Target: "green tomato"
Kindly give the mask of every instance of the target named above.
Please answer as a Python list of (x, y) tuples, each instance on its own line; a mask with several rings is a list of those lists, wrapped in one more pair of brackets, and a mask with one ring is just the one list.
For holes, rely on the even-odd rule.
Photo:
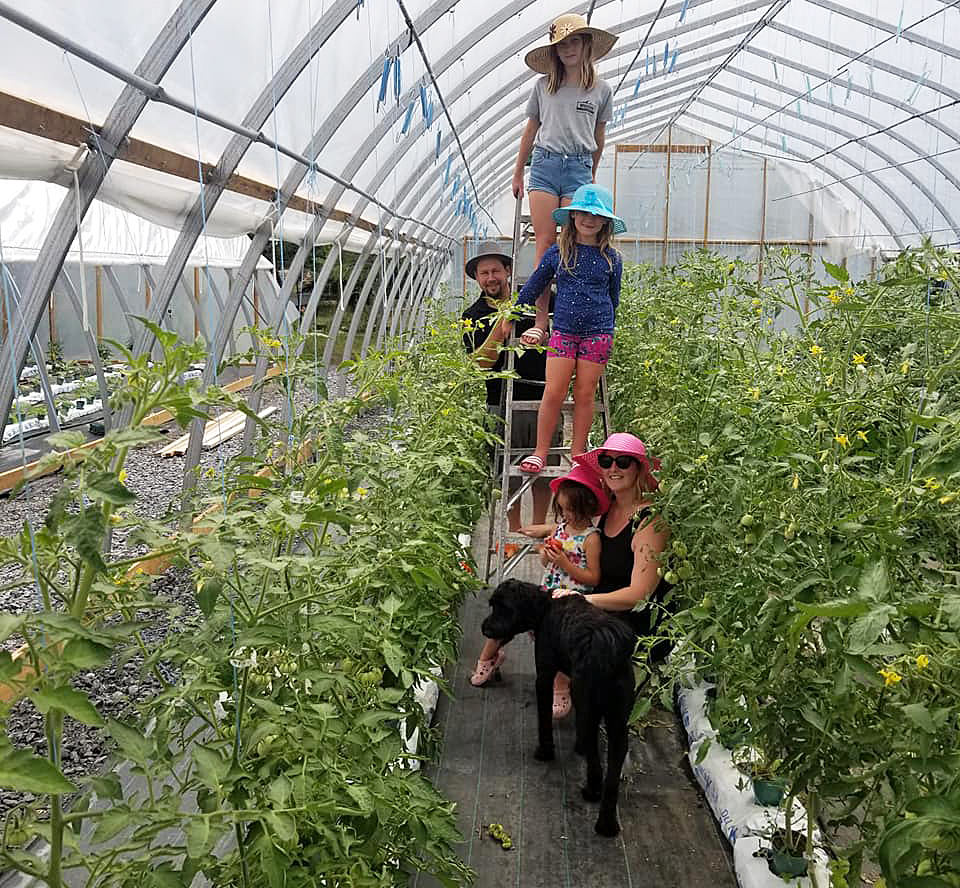
[(669, 570), (671, 571), (667, 571), (663, 578), (667, 582), (671, 584), (675, 584), (679, 582), (680, 577), (678, 575), (675, 571)]
[(374, 668), (369, 669), (369, 670), (359, 673), (358, 677), (362, 685), (370, 687), (382, 684), (383, 674), (382, 669)]
[(694, 572), (692, 566), (688, 561), (684, 561), (677, 569), (678, 576), (683, 580), (687, 580), (691, 578)]
[(682, 541), (678, 540), (674, 540), (672, 544), (673, 551), (679, 556), (683, 557), (687, 555), (687, 547)]
[(757, 543), (757, 535), (751, 532), (745, 535), (744, 540), (745, 544), (749, 545), (753, 545)]
[(754, 525), (755, 519), (753, 515), (748, 512), (741, 517), (740, 521), (740, 525), (744, 527), (749, 527)]

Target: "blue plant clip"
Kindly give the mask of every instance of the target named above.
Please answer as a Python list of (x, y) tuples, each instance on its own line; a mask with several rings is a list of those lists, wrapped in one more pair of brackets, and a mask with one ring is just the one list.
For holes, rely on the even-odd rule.
[(642, 81), (642, 77), (638, 77), (636, 84), (634, 89), (632, 98), (636, 98), (639, 92)]
[(411, 122), (415, 106), (415, 102), (411, 101), (406, 111), (401, 133), (403, 136), (407, 133)]
[(663, 66), (665, 70), (668, 64), (669, 56), (669, 41), (666, 41), (664, 49)]
[(396, 102), (399, 104), (402, 90), (401, 87), (401, 58), (400, 58), (399, 49), (394, 62), (394, 94)]
[(684, 21), (686, 16), (687, 10), (689, 4), (689, 0), (684, 0), (680, 13), (679, 18), (679, 22), (681, 25)]
[(439, 127), (436, 135), (435, 158), (436, 162), (439, 158), (440, 151), (441, 145), (441, 136), (442, 132)]
[(445, 187), (449, 180), (450, 171), (452, 160), (452, 155), (448, 155), (445, 171), (444, 178), (444, 185)]
[(379, 109), (380, 104), (384, 103), (386, 95), (392, 61), (393, 60), (388, 54), (384, 59), (383, 68), (381, 78), (377, 108)]
[(419, 90), (421, 108), (423, 119), (426, 120), (427, 118), (427, 103), (426, 92), (425, 88), (421, 82)]
[(672, 73), (675, 67), (677, 59), (680, 49), (676, 48), (673, 53), (670, 62), (669, 67), (665, 73)]

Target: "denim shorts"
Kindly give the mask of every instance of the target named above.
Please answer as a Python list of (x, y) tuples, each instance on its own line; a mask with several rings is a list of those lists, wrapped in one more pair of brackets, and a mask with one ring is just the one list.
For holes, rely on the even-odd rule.
[(581, 185), (592, 183), (593, 157), (591, 153), (569, 154), (561, 154), (539, 147), (535, 147), (532, 154), (528, 190), (548, 192), (560, 198), (571, 197)]

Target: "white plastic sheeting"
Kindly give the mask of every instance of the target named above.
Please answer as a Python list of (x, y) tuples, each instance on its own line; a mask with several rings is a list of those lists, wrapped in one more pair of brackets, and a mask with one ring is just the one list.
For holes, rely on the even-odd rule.
[[(149, 222), (134, 214), (120, 210), (95, 200), (80, 227), (84, 262), (89, 265), (162, 265), (169, 257), (178, 232)], [(64, 191), (60, 186), (39, 182), (0, 180), (0, 242), (5, 262), (30, 262), (36, 259)], [(197, 241), (187, 264), (191, 267), (205, 266), (229, 268), (239, 266), (249, 244), (247, 237), (220, 238), (208, 236)], [(81, 257), (76, 239), (67, 256), (67, 263), (78, 263)], [(257, 265), (259, 269), (272, 268), (271, 263), (262, 256)]]
[[(619, 33), (620, 41), (600, 67), (602, 75), (620, 88), (615, 98), (618, 123), (608, 132), (608, 144), (656, 137), (671, 121), (723, 145), (783, 159), (828, 186), (865, 235), (883, 236), (885, 246), (916, 242), (925, 231), (943, 243), (959, 239), (950, 207), (956, 206), (960, 161), (960, 67), (953, 37), (960, 25), (957, 4), (943, 0), (866, 0), (854, 4), (825, 0), (676, 0), (663, 6), (655, 0), (631, 4), (596, 0), (592, 23)], [(372, 0), (345, 6), (329, 0), (219, 0), (160, 82), (166, 92), (239, 124), (288, 55), (312, 27), (332, 15), (330, 35), (286, 93), (274, 95), (262, 131), (297, 153), (304, 151), (314, 133), (323, 131), (317, 163), (376, 195), (381, 202), (458, 238), (472, 226), (449, 196), (455, 176), (464, 183), (468, 174), (396, 1)], [(406, 7), (421, 33), (426, 52), (469, 159), (470, 198), (491, 211), (505, 232), (512, 218), (508, 185), (532, 74), (523, 65), (523, 52), (544, 40), (549, 20), (570, 9), (567, 0), (469, 3), (408, 0)], [(120, 81), (8, 22), (0, 22), (0, 90), (93, 122), (101, 123), (123, 87)], [(20, 10), (131, 72), (177, 4), (171, 0), (132, 4), (111, 0), (20, 0)], [(115, 164), (106, 184), (111, 201), (167, 225), (188, 208), (198, 191), (185, 180)], [(215, 164), (231, 133), (163, 104), (149, 103), (130, 136)], [(0, 140), (0, 175), (52, 179), (57, 176), (57, 159), (45, 140), (30, 136), (15, 154)], [(228, 193), (210, 211), (208, 226), (222, 235), (252, 230), (270, 215), (270, 204)], [(281, 183), (295, 161), (263, 145), (252, 146), (236, 172), (267, 184)], [(393, 97), (393, 70), (384, 104), (378, 105), (381, 62), (400, 47), (400, 100)], [(331, 181), (317, 174), (300, 184), (299, 196), (321, 201), (334, 192)], [(383, 213), (348, 191), (336, 200), (341, 210), (359, 209), (375, 225)], [(288, 210), (282, 224), (291, 235), (303, 231), (304, 214)], [(425, 128), (420, 107), (420, 85), (435, 108), (431, 127)], [(434, 240), (439, 236), (407, 222), (404, 230)], [(629, 65), (652, 22), (647, 48)], [(407, 134), (401, 133), (410, 102), (415, 104)], [(478, 226), (495, 228), (478, 208)], [(850, 189), (829, 183), (854, 176)], [(585, 14), (591, 3), (572, 6)], [(444, 186), (448, 156), (452, 173)]]

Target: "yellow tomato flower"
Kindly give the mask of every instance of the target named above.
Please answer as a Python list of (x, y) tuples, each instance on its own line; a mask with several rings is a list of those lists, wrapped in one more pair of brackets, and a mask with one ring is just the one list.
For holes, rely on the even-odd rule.
[(902, 676), (894, 670), (886, 668), (879, 670), (879, 674), (884, 678), (885, 687), (889, 687), (896, 684), (902, 680)]
[(842, 296), (841, 296), (836, 288), (833, 288), (828, 291), (827, 295), (832, 304), (836, 305), (842, 300)]
[(838, 443), (845, 448), (849, 446), (849, 441), (847, 435), (841, 434), (834, 436), (834, 440)]
[(910, 367), (910, 363), (907, 359), (900, 364), (900, 370), (901, 374), (906, 375), (908, 372)]
[(860, 430), (859, 429), (856, 433), (857, 438), (862, 441), (866, 443), (868, 442), (867, 432)]
[(867, 362), (867, 353), (854, 353), (852, 360), (854, 365), (865, 365)]
[(916, 657), (916, 665), (919, 670), (923, 670), (929, 666), (929, 658), (926, 654), (921, 654)]
[(815, 356), (817, 356), (823, 353), (823, 349), (819, 345), (815, 344), (810, 347), (810, 353)]
[(940, 489), (942, 485), (936, 478), (929, 477), (924, 480), (924, 488), (928, 490), (934, 491)]
[(854, 288), (852, 286), (848, 286), (844, 288), (843, 292), (845, 296), (849, 296), (853, 295), (854, 292)]
[(118, 476), (121, 483), (125, 482), (127, 477), (127, 473), (125, 469), (121, 469)]
[(791, 485), (794, 490), (797, 490), (799, 486), (799, 476), (795, 473), (793, 477), (792, 485)]
[(782, 364), (778, 363), (776, 367), (776, 372), (779, 376), (783, 376), (786, 372), (786, 368)]
[(758, 400), (761, 393), (759, 387), (752, 387), (747, 390), (754, 400)]

